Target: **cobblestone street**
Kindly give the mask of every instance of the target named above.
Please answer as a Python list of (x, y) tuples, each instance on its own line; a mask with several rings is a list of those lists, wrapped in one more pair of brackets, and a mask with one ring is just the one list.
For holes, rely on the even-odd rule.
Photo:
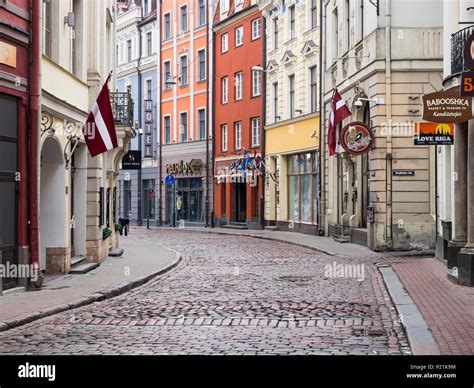
[[(184, 259), (176, 268), (141, 287), (120, 296), (56, 315), (4, 332), (0, 334), (0, 353), (5, 354), (366, 354), (406, 354), (410, 352), (407, 341), (373, 258), (353, 259), (340, 255), (333, 256), (280, 242), (262, 240), (241, 236), (228, 236), (190, 231), (153, 230), (147, 231), (141, 230), (129, 237), (163, 245), (182, 253)], [(365, 264), (365, 279), (326, 277), (325, 265)]]

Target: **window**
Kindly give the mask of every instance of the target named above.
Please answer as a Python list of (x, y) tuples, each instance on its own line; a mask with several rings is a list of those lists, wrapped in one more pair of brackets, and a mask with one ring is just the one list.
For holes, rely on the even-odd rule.
[(317, 223), (319, 194), (319, 152), (308, 153), (289, 156), (288, 188), (289, 208), (289, 219), (298, 222)]
[(277, 17), (273, 19), (273, 46), (274, 50), (278, 49), (279, 47), (279, 38), (278, 21), (278, 17)]
[(185, 142), (188, 141), (188, 116), (187, 112), (184, 112), (180, 114), (180, 140), (181, 142)]
[(165, 144), (170, 144), (171, 142), (171, 117), (169, 116), (165, 116), (164, 119), (164, 136)]
[(241, 122), (237, 122), (234, 124), (235, 132), (235, 148), (236, 150), (240, 150), (242, 147), (242, 124)]
[(170, 61), (166, 61), (165, 63), (164, 61), (164, 90), (170, 90), (171, 88), (171, 84), (167, 82), (171, 81), (171, 65)]
[(147, 79), (145, 82), (145, 96), (147, 100), (151, 100), (152, 98), (152, 81), (151, 79)]
[(357, 32), (357, 42), (363, 39), (364, 35), (364, 2), (363, 0), (359, 0), (360, 5), (359, 8), (359, 20), (358, 25), (359, 23), (359, 28)]
[(152, 220), (155, 219), (155, 180), (143, 180), (143, 196), (145, 208), (144, 213), (145, 218), (148, 218)]
[(221, 40), (221, 53), (224, 53), (228, 51), (228, 33), (226, 33), (222, 35)]
[(292, 75), (288, 77), (288, 83), (289, 97), (288, 95), (289, 101), (288, 107), (289, 111), (289, 117), (293, 119), (295, 112), (295, 77), (296, 76)]
[(222, 100), (222, 104), (226, 104), (228, 101), (228, 77), (224, 77), (221, 81), (221, 86)]
[(149, 14), (150, 12), (150, 6), (151, 0), (144, 0), (144, 14), (145, 16)]
[(223, 0), (222, 3), (222, 12), (226, 13), (229, 9), (229, 0)]
[(243, 97), (243, 74), (244, 73), (240, 72), (235, 75), (235, 100), (241, 100)]
[(43, 1), (43, 53), (51, 58), (51, 17), (52, 19), (51, 12), (51, 2)]
[(278, 120), (278, 82), (274, 82), (272, 86), (273, 86), (273, 110), (274, 122), (277, 122)]
[(120, 65), (119, 64), (119, 45), (116, 45), (116, 66)]
[(309, 69), (310, 75), (310, 98), (311, 106), (310, 108), (312, 113), (317, 112), (318, 109), (317, 104), (317, 92), (318, 94), (317, 87), (317, 68), (318, 67), (314, 66)]
[(206, 53), (204, 49), (198, 51), (198, 81), (204, 81), (206, 78)]
[(242, 26), (235, 28), (235, 46), (237, 47), (242, 45), (243, 43), (243, 35), (244, 31), (243, 26)]
[(252, 96), (260, 96), (261, 92), (261, 75), (259, 70), (252, 70)]
[(252, 40), (254, 40), (260, 38), (260, 31), (261, 21), (260, 19), (256, 19), (252, 21)]
[(133, 41), (129, 40), (127, 42), (127, 61), (130, 62), (132, 61), (132, 42)]
[(336, 62), (337, 58), (339, 57), (338, 46), (339, 37), (339, 33), (338, 22), (339, 24), (338, 17), (338, 12), (337, 7), (333, 12), (333, 38), (332, 57), (333, 63)]
[(199, 139), (202, 140), (206, 138), (206, 110), (204, 109), (199, 109), (198, 112), (198, 119)]
[(164, 36), (165, 40), (170, 38), (171, 36), (171, 15), (172, 14), (168, 13), (164, 15)]
[(187, 5), (183, 6), (182, 6), (180, 10), (181, 12), (180, 24), (181, 28), (181, 32), (185, 32), (188, 31), (188, 10)]
[(310, 0), (310, 10), (311, 24), (311, 29), (313, 29), (317, 27), (317, 0)]
[(227, 125), (225, 124), (221, 126), (221, 147), (223, 152), (227, 151), (228, 147), (228, 142), (227, 144), (228, 138), (228, 134)]
[(206, 22), (206, 5), (204, 0), (199, 0), (198, 5), (199, 11), (198, 20), (198, 24), (199, 26), (203, 26)]
[(295, 5), (293, 5), (289, 7), (289, 39), (293, 39), (296, 35), (295, 34)]
[(182, 56), (181, 59), (181, 86), (184, 86), (188, 84), (188, 60), (187, 56)]
[(151, 56), (153, 52), (152, 41), (152, 32), (148, 32), (147, 35), (147, 50), (148, 56)]
[(260, 145), (260, 118), (253, 118), (252, 121), (252, 147), (256, 147)]
[(350, 13), (349, 0), (345, 0), (345, 23), (346, 43), (345, 41), (346, 46), (345, 47), (347, 51), (350, 49), (350, 32), (351, 34), (350, 28), (351, 30), (350, 21)]

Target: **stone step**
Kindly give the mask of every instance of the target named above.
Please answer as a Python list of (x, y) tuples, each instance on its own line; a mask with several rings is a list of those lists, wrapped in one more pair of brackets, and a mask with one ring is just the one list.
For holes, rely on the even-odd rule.
[(85, 262), (88, 259), (84, 256), (75, 256), (71, 258), (71, 267), (73, 267), (81, 264)]
[(113, 249), (109, 251), (109, 257), (119, 257), (123, 255), (124, 251), (124, 249), (122, 248), (116, 248), (118, 249)]
[(84, 263), (73, 268), (72, 267), (69, 273), (72, 274), (85, 274), (91, 271), (100, 266), (100, 264), (98, 263)]
[(230, 229), (245, 230), (249, 229), (248, 228), (245, 223), (228, 223), (230, 224), (222, 225), (223, 228)]

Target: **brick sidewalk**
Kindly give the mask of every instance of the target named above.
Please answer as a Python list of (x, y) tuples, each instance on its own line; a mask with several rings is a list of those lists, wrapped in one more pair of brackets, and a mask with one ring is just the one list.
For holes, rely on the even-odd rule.
[(178, 254), (157, 244), (136, 239), (131, 236), (121, 239), (121, 246), (125, 250), (123, 256), (116, 258), (110, 257), (106, 260), (96, 269), (84, 275), (67, 275), (59, 277), (45, 284), (42, 290), (34, 292), (22, 292), (5, 295), (0, 297), (0, 331), (33, 321), (33, 320), (78, 306), (83, 305), (115, 295), (144, 283), (159, 274), (177, 264), (180, 258)]
[(406, 259), (402, 262), (392, 264), (393, 268), (418, 308), (429, 327), (443, 355), (474, 355), (474, 288), (459, 286), (452, 283), (446, 278), (446, 266), (434, 258), (429, 259)]

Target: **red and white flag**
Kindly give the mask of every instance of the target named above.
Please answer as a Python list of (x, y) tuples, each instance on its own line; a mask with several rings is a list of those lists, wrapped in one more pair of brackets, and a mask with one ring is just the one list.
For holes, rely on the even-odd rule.
[(118, 143), (112, 110), (108, 85), (111, 76), (110, 74), (92, 108), (92, 110), (87, 119), (86, 124), (83, 130), (86, 144), (92, 157), (94, 157), (118, 147)]
[(329, 152), (330, 156), (334, 156), (337, 152), (338, 134), (338, 127), (341, 122), (347, 117), (352, 115), (352, 114), (346, 104), (346, 102), (340, 95), (335, 88), (333, 95), (332, 102), (331, 104), (332, 108), (330, 116), (328, 134), (328, 138)]

